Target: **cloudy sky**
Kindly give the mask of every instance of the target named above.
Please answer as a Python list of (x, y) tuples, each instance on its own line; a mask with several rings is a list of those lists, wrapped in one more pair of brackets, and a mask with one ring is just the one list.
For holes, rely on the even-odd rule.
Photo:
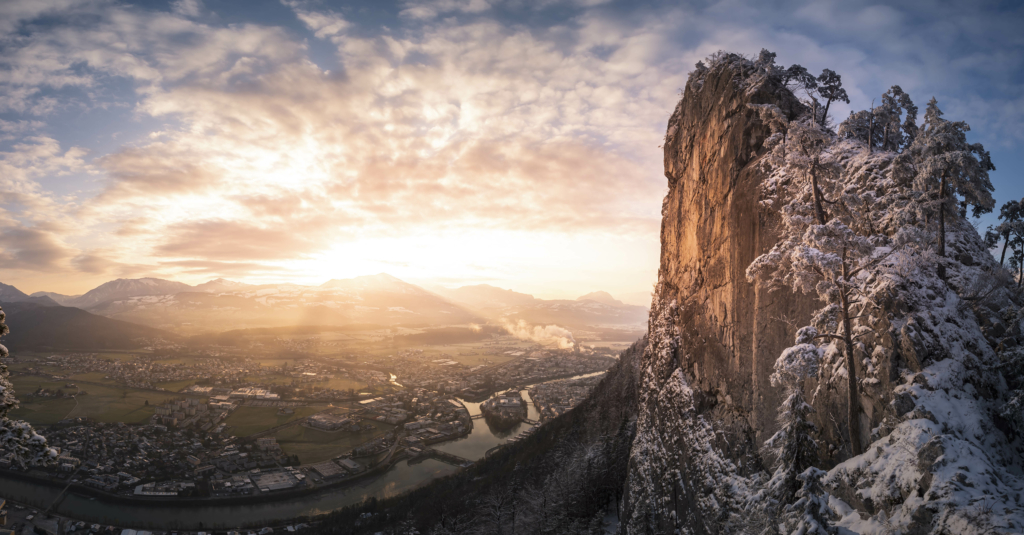
[(75, 294), (116, 277), (158, 276), (196, 284), (219, 276), (250, 282), (284, 281), (311, 284), (380, 271), (421, 283), (488, 283), (550, 297), (573, 297), (599, 288), (640, 301), (656, 281), (661, 200), (666, 191), (659, 148), (667, 119), (695, 62), (720, 48), (753, 56), (763, 47), (777, 52), (779, 63), (839, 71), (851, 97), (851, 106), (833, 106), (835, 118), (866, 107), (892, 84), (902, 85), (922, 108), (933, 94), (949, 118), (969, 121), (974, 139), (993, 151), (998, 202), (1024, 197), (1024, 10), (1018, 2), (905, 2), (901, 7), (857, 2), (703, 2), (435, 0), (418, 1), (190, 0), (143, 2), (95, 0), (5, 0), (0, 3), (0, 280), (28, 292), (46, 290)]

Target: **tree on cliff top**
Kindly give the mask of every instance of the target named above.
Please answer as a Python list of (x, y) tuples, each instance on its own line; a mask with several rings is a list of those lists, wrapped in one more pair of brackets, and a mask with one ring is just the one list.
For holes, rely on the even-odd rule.
[[(1005, 265), (1006, 252), (1009, 245), (1014, 237), (1024, 236), (1024, 199), (1021, 201), (1010, 200), (1001, 207), (999, 218), (1003, 221), (994, 230), (997, 240), (1000, 238), (1004, 241), (1000, 257), (1000, 266)], [(995, 246), (995, 242), (990, 245)]]
[(829, 108), (832, 102), (837, 101), (850, 102), (848, 95), (844, 88), (842, 87), (841, 76), (835, 72), (829, 69), (824, 69), (822, 73), (818, 78), (817, 91), (826, 102), (822, 116), (823, 120), (827, 120)]
[[(35, 432), (31, 425), (23, 421), (13, 420), (8, 417), (9, 412), (18, 407), (18, 402), (12, 385), (9, 380), (9, 373), (6, 365), (0, 360), (0, 454), (9, 455), (12, 463), (23, 467), (28, 464), (45, 464), (50, 462), (58, 456), (54, 449), (47, 447), (45, 438)], [(5, 314), (0, 308), (0, 336), (7, 334), (9, 330), (5, 323)], [(7, 348), (0, 344), (0, 358), (7, 357), (8, 353)]]
[[(927, 105), (924, 127), (907, 150), (897, 158), (897, 168), (911, 175), (916, 189), (924, 193), (925, 201), (919, 204), (926, 216), (938, 214), (937, 252), (940, 258), (946, 258), (946, 216), (957, 216), (957, 205), (972, 206), (974, 217), (991, 211), (995, 204), (992, 194), (994, 188), (987, 173), (995, 169), (988, 151), (979, 143), (967, 143), (966, 133), (971, 129), (966, 122), (944, 120), (936, 101), (933, 97)], [(945, 265), (940, 263), (938, 269), (941, 277), (945, 275)]]

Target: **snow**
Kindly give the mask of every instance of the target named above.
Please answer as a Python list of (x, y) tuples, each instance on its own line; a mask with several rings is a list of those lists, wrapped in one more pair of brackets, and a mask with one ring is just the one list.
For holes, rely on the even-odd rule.
[[(1022, 299), (1011, 277), (995, 262), (975, 228), (953, 210), (945, 212), (945, 255), (936, 254), (939, 176), (950, 174), (948, 209), (963, 199), (973, 206), (991, 207), (988, 153), (965, 140), (966, 124), (942, 120), (933, 101), (929, 104), (924, 130), (915, 125), (917, 109), (903, 91), (894, 85), (878, 108), (851, 116), (835, 134), (806, 117), (790, 120), (771, 105), (750, 106), (771, 133), (760, 161), (769, 178), (763, 183), (761, 205), (783, 214), (782, 241), (748, 267), (749, 278), (817, 296), (823, 304), (809, 326), (824, 336), (806, 335), (779, 357), (772, 384), (795, 384), (805, 374), (814, 376), (810, 402), (817, 408), (844, 412), (848, 380), (854, 375), (863, 428), (872, 430), (862, 454), (851, 457), (847, 434), (837, 431), (841, 443), (830, 449), (820, 491), (802, 490), (800, 498), (785, 508), (790, 523), (801, 510), (801, 530), (828, 530), (822, 522), (830, 519), (843, 534), (936, 533), (1024, 533), (1024, 406), (1007, 402), (1014, 395), (1024, 396), (1024, 385), (1011, 374), (1024, 366), (1024, 350), (1011, 349), (1024, 341)], [(628, 482), (631, 505), (622, 532), (740, 532), (756, 527), (772, 481), (767, 472), (741, 477), (733, 460), (721, 454), (713, 424), (694, 408), (694, 394), (678, 366), (690, 357), (681, 353), (677, 303), (664, 301), (665, 290), (660, 281), (652, 311), (640, 391), (640, 408)], [(701, 91), (706, 73), (727, 64), (736, 73), (733, 82), (750, 96), (775, 68), (768, 53), (753, 61), (720, 52), (691, 74), (689, 90)], [(847, 356), (843, 335), (855, 338)], [(869, 150), (869, 120), (876, 122)], [(790, 395), (790, 408), (805, 406)], [(817, 195), (826, 199), (825, 218)], [(844, 312), (849, 318), (849, 333), (844, 332)], [(1017, 435), (1007, 433), (1008, 425), (1017, 425)], [(810, 186), (815, 175), (820, 193)]]

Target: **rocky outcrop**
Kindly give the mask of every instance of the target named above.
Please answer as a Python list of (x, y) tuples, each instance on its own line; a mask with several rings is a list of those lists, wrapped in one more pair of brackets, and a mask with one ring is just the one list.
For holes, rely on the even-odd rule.
[[(761, 195), (768, 176), (761, 164), (769, 131), (748, 104), (774, 104), (792, 119), (807, 110), (777, 79), (763, 74), (751, 61), (727, 54), (694, 72), (667, 126), (664, 167), (669, 187), (663, 206), (661, 266), (651, 314), (647, 348), (641, 361), (637, 429), (631, 453), (621, 533), (735, 533), (752, 490), (766, 470), (759, 449), (777, 429), (776, 417), (783, 393), (769, 382), (775, 361), (820, 304), (808, 296), (759, 289), (745, 278), (748, 265), (778, 242), (779, 209)], [(984, 528), (999, 533), (1020, 527), (1021, 481), (1008, 475), (987, 488), (963, 493), (965, 476), (937, 458), (956, 456), (987, 476), (1007, 466), (1020, 471), (1021, 455), (992, 424), (1001, 389), (993, 336), (1004, 335), (999, 312), (1010, 302), (990, 292), (985, 299), (1003, 301), (986, 308), (968, 295), (997, 269), (978, 234), (964, 221), (951, 234), (950, 276), (942, 280), (932, 272), (870, 280), (872, 303), (856, 309), (858, 391), (863, 455), (852, 459), (846, 420), (848, 396), (842, 359), (827, 351), (820, 377), (808, 381), (807, 391), (816, 411), (822, 469), (832, 469), (826, 481), (849, 530), (863, 517), (881, 525), (922, 533), (937, 533), (970, 525), (975, 501), (989, 497), (999, 502)], [(867, 162), (884, 173), (892, 155)], [(968, 433), (966, 419), (976, 422)]]
[[(769, 79), (755, 80), (741, 66), (724, 62), (692, 78), (669, 121), (664, 150), (669, 191), (663, 203), (662, 248), (658, 285), (651, 314), (650, 347), (644, 358), (638, 429), (630, 482), (629, 532), (688, 530), (694, 533), (718, 533), (728, 496), (717, 491), (733, 473), (751, 474), (763, 469), (756, 449), (775, 429), (775, 415), (782, 396), (767, 380), (779, 352), (792, 344), (796, 325), (806, 324), (814, 305), (811, 299), (782, 292), (767, 294), (746, 280), (745, 267), (776, 243), (777, 214), (759, 202), (760, 186), (766, 177), (759, 164), (763, 143), (770, 133), (747, 104), (774, 104), (795, 118), (804, 108), (787, 88)], [(647, 508), (669, 496), (667, 506)]]

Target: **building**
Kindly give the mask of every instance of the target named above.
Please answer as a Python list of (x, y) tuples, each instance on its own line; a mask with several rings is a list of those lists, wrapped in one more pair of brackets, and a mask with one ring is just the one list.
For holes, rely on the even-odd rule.
[(315, 464), (310, 467), (315, 471), (321, 475), (321, 477), (326, 478), (333, 477), (346, 474), (346, 471), (337, 464), (331, 461), (327, 461)]
[(304, 476), (293, 469), (287, 469), (279, 471), (259, 473), (252, 476), (253, 484), (263, 492), (268, 492), (293, 488), (301, 482)]
[(366, 469), (361, 464), (351, 459), (342, 459), (337, 462), (349, 472), (353, 474), (357, 474), (362, 472)]

